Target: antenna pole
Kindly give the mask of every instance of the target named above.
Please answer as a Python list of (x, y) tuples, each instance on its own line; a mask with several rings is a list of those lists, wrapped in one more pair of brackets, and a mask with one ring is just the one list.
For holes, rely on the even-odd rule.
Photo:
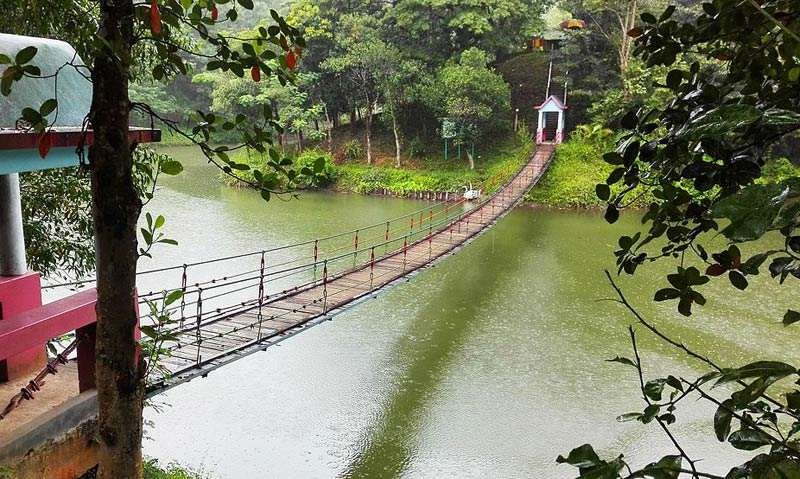
[(547, 87), (546, 91), (545, 102), (550, 96), (550, 90), (552, 75), (552, 68), (553, 64), (552, 60), (550, 60), (548, 76)]

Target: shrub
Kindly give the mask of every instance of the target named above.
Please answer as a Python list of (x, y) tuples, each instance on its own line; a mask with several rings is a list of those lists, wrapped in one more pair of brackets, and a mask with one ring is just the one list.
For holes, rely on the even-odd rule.
[(317, 173), (317, 183), (312, 186), (321, 187), (326, 187), (333, 183), (336, 178), (336, 169), (334, 165), (332, 156), (328, 152), (314, 149), (305, 151), (295, 158), (294, 163), (295, 169), (299, 170), (303, 168), (308, 168)]
[[(563, 208), (576, 207), (597, 207), (606, 205), (595, 194), (595, 185), (604, 182), (614, 167), (605, 162), (602, 157), (604, 153), (613, 149), (614, 136), (612, 132), (603, 128), (587, 127), (579, 127), (575, 131), (569, 141), (559, 146), (556, 151), (554, 160), (549, 169), (538, 185), (528, 194), (527, 200), (547, 206)], [(644, 194), (632, 206), (645, 206), (651, 198), (648, 194)]]
[(425, 144), (418, 136), (409, 141), (407, 146), (407, 150), (409, 158), (419, 158), (425, 155), (426, 151)]
[(342, 150), (343, 156), (346, 161), (355, 162), (361, 161), (364, 157), (364, 150), (362, 146), (360, 141), (356, 139), (352, 139), (343, 144)]

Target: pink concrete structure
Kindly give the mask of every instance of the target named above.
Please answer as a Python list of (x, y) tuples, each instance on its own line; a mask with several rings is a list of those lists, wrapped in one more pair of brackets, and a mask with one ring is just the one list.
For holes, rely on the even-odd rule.
[[(0, 101), (0, 383), (19, 378), (26, 378), (39, 372), (47, 365), (46, 345), (51, 339), (76, 330), (80, 389), (84, 390), (94, 388), (94, 348), (96, 315), (95, 311), (96, 293), (91, 289), (43, 306), (39, 273), (29, 271), (26, 257), (18, 173), (74, 166), (80, 162), (75, 148), (88, 148), (95, 138), (90, 124), (85, 122), (91, 107), (92, 85), (80, 67), (63, 69), (63, 65), (82, 65), (82, 61), (70, 44), (52, 39), (20, 36), (0, 33), (0, 53), (11, 58), (24, 48), (37, 47), (34, 62), (42, 75), (28, 76), (15, 83), (12, 93)], [(25, 107), (37, 107), (53, 96), (58, 99), (58, 110), (48, 115), (49, 124), (45, 132), (36, 132), (17, 123), (20, 113)], [(130, 127), (128, 134), (131, 144), (160, 141), (160, 131), (156, 129)], [(9, 67), (0, 64), (0, 75)], [(46, 139), (47, 147), (41, 148)]]
[[(561, 102), (557, 97), (552, 95), (540, 105), (534, 107), (538, 112), (538, 124), (536, 138), (537, 144), (541, 144), (546, 142), (550, 142), (559, 144), (563, 142), (564, 136), (564, 114), (568, 107)], [(548, 121), (553, 115), (557, 115), (557, 120), (553, 126), (548, 125)]]
[[(0, 276), (0, 332), (10, 324), (9, 319), (27, 311), (40, 307), (42, 302), (39, 275), (35, 273), (29, 273), (21, 276), (7, 277)], [(31, 344), (13, 341), (9, 344), (0, 341), (0, 382), (16, 379), (44, 366), (47, 358), (44, 342)]]
[(0, 363), (5, 374), (1, 379), (5, 381), (28, 375), (44, 367), (47, 359), (45, 345), (49, 340), (75, 330), (78, 336), (78, 360), (80, 391), (94, 388), (94, 331), (96, 319), (95, 309), (96, 295), (94, 288), (45, 305), (41, 305), (41, 299), (38, 273), (29, 273), (18, 277), (0, 277), (0, 304), (4, 314), (0, 322)]

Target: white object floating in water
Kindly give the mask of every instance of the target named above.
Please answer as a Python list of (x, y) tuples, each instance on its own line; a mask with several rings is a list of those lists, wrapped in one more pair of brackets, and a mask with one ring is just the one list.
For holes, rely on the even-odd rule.
[(480, 198), (481, 194), (481, 190), (479, 189), (473, 189), (472, 183), (471, 185), (470, 183), (469, 187), (464, 186), (465, 191), (463, 195), (463, 198), (467, 200), (474, 200)]

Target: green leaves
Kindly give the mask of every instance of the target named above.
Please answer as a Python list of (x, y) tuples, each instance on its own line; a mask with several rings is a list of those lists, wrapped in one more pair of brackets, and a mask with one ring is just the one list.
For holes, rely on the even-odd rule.
[(665, 288), (656, 292), (654, 297), (654, 301), (660, 302), (678, 298), (681, 296), (680, 290), (672, 288)]
[(32, 46), (28, 46), (19, 51), (16, 55), (14, 61), (18, 65), (23, 65), (29, 62), (34, 58), (38, 51), (36, 47)]
[(728, 276), (730, 281), (733, 286), (740, 290), (746, 289), (748, 285), (748, 282), (744, 275), (737, 271), (734, 270), (729, 272)]
[(155, 218), (148, 212), (145, 217), (146, 219), (146, 226), (140, 228), (140, 234), (144, 243), (144, 246), (139, 248), (139, 256), (152, 257), (150, 253), (151, 249), (157, 244), (162, 244), (177, 245), (178, 243), (174, 239), (166, 238), (164, 234), (160, 231), (164, 226), (166, 221), (164, 216), (160, 215)]
[(600, 183), (596, 185), (595, 190), (597, 197), (603, 201), (607, 201), (610, 197), (611, 191), (609, 185), (604, 183)]
[(678, 455), (669, 455), (660, 459), (658, 462), (649, 464), (643, 468), (641, 472), (633, 475), (630, 477), (645, 477), (655, 479), (678, 479), (681, 473), (682, 463), (682, 457)]
[(797, 374), (797, 369), (789, 364), (777, 361), (757, 361), (739, 368), (724, 370), (717, 382), (718, 385), (745, 379), (760, 378), (767, 380), (771, 383), (793, 374)]
[(567, 457), (559, 455), (555, 462), (560, 463), (564, 463), (581, 468), (587, 468), (597, 466), (601, 461), (591, 445), (585, 444), (572, 450)]
[(636, 367), (635, 363), (631, 360), (625, 357), (616, 356), (615, 358), (607, 360), (607, 362), (614, 362), (627, 365), (634, 367)]
[(785, 313), (783, 317), (783, 322), (782, 320), (784, 326), (788, 326), (797, 322), (800, 321), (800, 313), (796, 311), (790, 309)]
[(753, 106), (745, 104), (733, 104), (729, 105), (723, 105), (713, 109), (701, 115), (691, 122), (682, 132), (687, 138), (694, 140), (700, 140), (706, 138), (716, 138), (728, 135), (732, 133), (741, 133), (742, 129), (753, 124), (761, 118), (761, 112)]
[(726, 400), (716, 410), (713, 420), (715, 435), (720, 442), (726, 441), (731, 429), (731, 423), (733, 416), (732, 408), (733, 406), (731, 400)]
[(615, 205), (608, 205), (605, 213), (604, 217), (607, 222), (611, 224), (615, 223), (619, 218), (620, 215), (619, 210)]
[(683, 316), (691, 316), (691, 308), (694, 303), (704, 305), (706, 301), (703, 295), (696, 291), (693, 287), (702, 285), (708, 282), (709, 278), (701, 274), (699, 270), (693, 266), (688, 268), (679, 267), (676, 273), (668, 275), (667, 278), (673, 288), (664, 288), (656, 292), (654, 299), (656, 301), (665, 301), (675, 299), (679, 299), (678, 310)]
[(734, 432), (727, 438), (730, 444), (737, 449), (751, 451), (770, 444), (770, 437), (762, 431), (754, 429), (741, 429)]
[(721, 232), (732, 241), (740, 242), (756, 240), (764, 235), (772, 226), (783, 206), (780, 196), (784, 189), (781, 185), (762, 185), (754, 184), (746, 187), (737, 194), (726, 197), (717, 203), (712, 210), (714, 218), (724, 218), (731, 222)]
[(560, 464), (568, 464), (578, 468), (580, 473), (579, 478), (594, 479), (615, 479), (620, 477), (620, 473), (625, 465), (621, 456), (611, 461), (606, 461), (599, 458), (590, 444), (585, 444), (572, 450), (567, 457), (559, 455), (555, 461)]
[(45, 101), (40, 107), (39, 112), (42, 117), (46, 117), (56, 109), (58, 105), (57, 99), (53, 98)]
[(159, 163), (160, 171), (165, 174), (174, 176), (180, 174), (183, 170), (183, 166), (180, 162), (170, 158), (162, 161)]

